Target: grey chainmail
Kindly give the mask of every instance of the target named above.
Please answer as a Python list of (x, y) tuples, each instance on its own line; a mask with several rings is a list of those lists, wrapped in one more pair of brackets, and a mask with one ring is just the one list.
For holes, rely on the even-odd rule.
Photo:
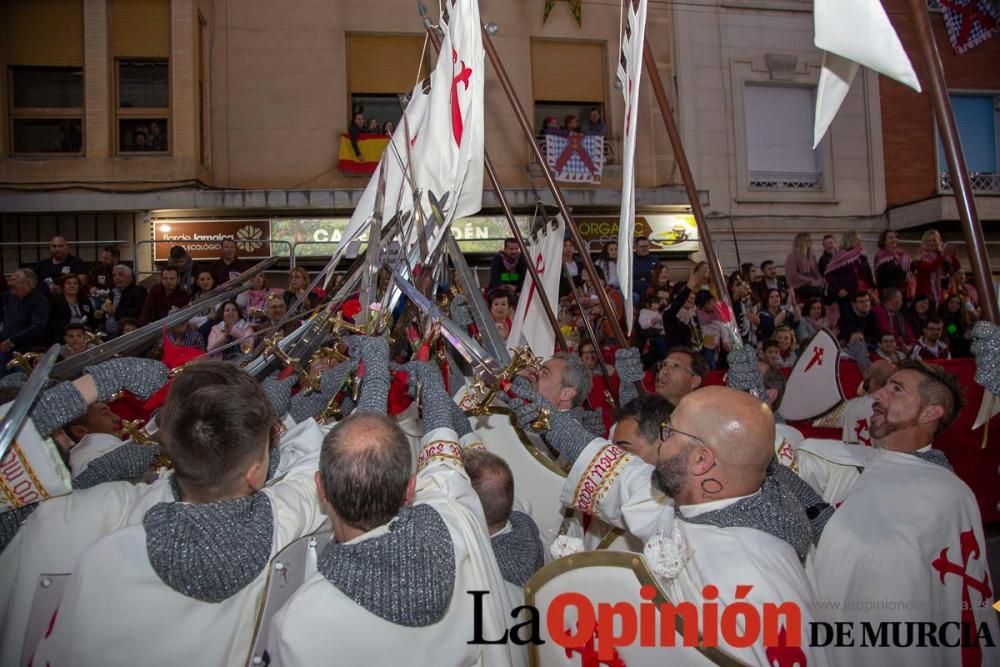
[(863, 376), (871, 364), (871, 362), (866, 343), (863, 340), (855, 339), (848, 344), (844, 349), (844, 354), (848, 357), (856, 362)]
[(300, 422), (320, 414), (326, 408), (330, 401), (343, 387), (348, 377), (356, 371), (356, 364), (349, 360), (337, 364), (323, 373), (320, 378), (320, 391), (309, 393), (301, 392), (291, 398), (289, 414), (296, 422)]
[(23, 386), (28, 379), (28, 375), (22, 372), (12, 372), (0, 377), (0, 387), (12, 387), (19, 388)]
[(454, 545), (445, 522), (435, 509), (424, 503), (400, 510), (397, 520), (390, 523), (385, 534), (349, 544), (328, 543), (317, 558), (318, 571), (339, 590), (368, 611), (391, 623), (408, 627), (425, 627), (441, 621), (451, 602), (456, 580), (456, 561)]
[(981, 320), (974, 325), (972, 330), (973, 342), (971, 346), (971, 350), (975, 357), (976, 366), (975, 381), (993, 394), (1000, 395), (1000, 327), (985, 320)]
[[(453, 428), (452, 412), (448, 404), (455, 405), (453, 401), (446, 391), (440, 369), (430, 362), (412, 361), (404, 365), (404, 369), (408, 372), (410, 387), (414, 387), (415, 383), (419, 383), (421, 390), (420, 406), (423, 431), (425, 435), (439, 428)], [(411, 391), (411, 395), (416, 392)]]
[(350, 347), (351, 358), (363, 362), (365, 367), (361, 390), (356, 409), (381, 414), (386, 414), (388, 396), (391, 385), (391, 377), (388, 366), (389, 360), (389, 352), (386, 337), (357, 336), (352, 339)]
[(576, 460), (595, 436), (574, 418), (571, 410), (561, 411), (530, 387), (528, 383), (515, 380), (511, 387), (514, 397), (508, 400), (510, 407), (521, 427), (532, 432), (538, 432), (531, 428), (531, 423), (540, 416), (542, 408), (549, 410), (549, 430), (541, 433), (547, 443), (572, 462)]
[(451, 413), (451, 419), (452, 425), (459, 438), (472, 433), (472, 428), (468, 416), (453, 400), (449, 398), (449, 403), (448, 407)]
[(38, 502), (32, 504), (23, 506), (0, 514), (0, 554), (4, 550), (38, 506)]
[(451, 318), (454, 323), (465, 328), (473, 324), (473, 320), (469, 310), (468, 303), (464, 294), (459, 294), (453, 299), (449, 313)]
[(133, 357), (124, 357), (113, 359), (85, 368), (85, 372), (91, 375), (97, 388), (98, 395), (97, 400), (103, 402), (111, 401), (116, 392), (124, 390), (142, 399), (148, 399), (167, 382), (169, 372), (165, 365), (158, 360)]
[(750, 346), (745, 346), (732, 350), (728, 356), (729, 368), (726, 375), (726, 384), (730, 388), (745, 392), (762, 399), (766, 396), (763, 378), (758, 367), (758, 358), (754, 349)]
[(529, 515), (515, 510), (510, 515), (511, 532), (504, 534), (491, 536), (491, 543), (504, 580), (518, 586), (523, 586), (534, 573), (544, 565), (544, 548), (537, 525)]
[(454, 363), (449, 362), (448, 365), (449, 393), (454, 398), (465, 385), (465, 378)]
[(601, 410), (581, 410), (581, 414), (579, 418), (580, 423), (591, 433), (596, 437), (604, 437), (606, 430)]
[(721, 509), (708, 512), (692, 517), (688, 517), (679, 512), (684, 521), (692, 524), (711, 525), (722, 528), (753, 528), (777, 537), (788, 543), (796, 550), (800, 561), (804, 563), (812, 541), (813, 531), (809, 520), (799, 501), (791, 491), (783, 487), (772, 477), (766, 477), (759, 492)]
[(165, 584), (182, 595), (204, 602), (222, 602), (247, 586), (263, 571), (270, 559), (273, 540), (273, 515), (270, 500), (266, 494), (256, 492), (252, 496), (206, 504), (193, 504), (177, 502), (160, 503), (152, 507), (142, 519), (146, 533), (146, 547), (151, 566)]
[(298, 376), (293, 374), (283, 380), (279, 380), (277, 376), (281, 371), (276, 371), (261, 382), (261, 387), (271, 404), (276, 416), (280, 419), (289, 412), (289, 407), (292, 400), (291, 392), (293, 387), (298, 381)]
[(818, 544), (826, 524), (833, 515), (835, 509), (823, 500), (821, 496), (806, 482), (793, 471), (773, 459), (767, 470), (767, 475), (775, 480), (783, 490), (787, 490), (796, 498), (803, 509), (812, 526), (812, 540), (814, 544)]
[(635, 383), (643, 380), (645, 374), (640, 357), (640, 352), (638, 348), (619, 348), (615, 355), (615, 369), (620, 379), (619, 399), (622, 406), (639, 396)]
[(276, 474), (280, 463), (280, 449), (276, 444), (275, 446), (270, 447), (268, 453), (268, 468), (266, 480), (271, 481)]
[(85, 401), (72, 382), (64, 381), (54, 387), (43, 392), (39, 397), (31, 411), (30, 415), (40, 435), (46, 437), (56, 430), (85, 414), (87, 409)]
[(953, 468), (945, 454), (940, 450), (932, 448), (925, 452), (920, 452), (916, 451), (912, 452), (913, 455), (923, 460), (943, 467), (953, 472)]
[(119, 481), (140, 482), (162, 451), (158, 445), (145, 445), (134, 443), (126, 443), (110, 451), (89, 463), (86, 469), (73, 479), (73, 489), (86, 489), (107, 482)]

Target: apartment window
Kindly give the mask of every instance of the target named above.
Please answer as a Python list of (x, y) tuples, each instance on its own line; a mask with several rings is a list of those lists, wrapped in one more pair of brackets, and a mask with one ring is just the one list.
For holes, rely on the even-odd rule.
[(531, 43), (531, 57), (534, 110), (534, 124), (537, 134), (544, 130), (544, 122), (547, 117), (555, 117), (561, 127), (569, 115), (575, 116), (581, 124), (587, 119), (590, 109), (597, 108), (605, 121), (606, 64), (605, 59), (606, 47), (604, 43), (596, 42), (564, 41), (533, 39)]
[(375, 132), (381, 132), (386, 121), (397, 124), (402, 114), (399, 96), (411, 93), (417, 80), (429, 77), (431, 64), (429, 51), (434, 51), (430, 45), (424, 48), (424, 37), (415, 35), (388, 35), (350, 34), (347, 37), (349, 98), (351, 103), (345, 127), (351, 123), (355, 114), (361, 113)]
[(26, 67), (16, 66), (11, 68), (11, 119), (12, 153), (21, 155), (30, 154), (80, 154), (83, 150), (83, 68), (67, 67)]
[(168, 154), (171, 148), (170, 80), (169, 49), (170, 6), (168, 0), (111, 0), (112, 49), (115, 83), (114, 121), (116, 129), (116, 151), (120, 154), (150, 153), (157, 154)]
[[(981, 192), (1000, 193), (1000, 174), (998, 168), (998, 137), (1000, 137), (1000, 96), (992, 94), (954, 94), (950, 96), (962, 148), (973, 189)], [(951, 180), (948, 165), (940, 138), (938, 138), (938, 158), (942, 184), (945, 189), (951, 189)]]
[(744, 108), (749, 190), (823, 190), (823, 160), (819, 152), (812, 149), (815, 88), (808, 86), (783, 86), (746, 83), (744, 90)]

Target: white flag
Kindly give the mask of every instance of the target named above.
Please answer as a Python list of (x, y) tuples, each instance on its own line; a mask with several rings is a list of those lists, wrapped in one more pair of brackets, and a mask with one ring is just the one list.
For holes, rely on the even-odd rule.
[[(530, 273), (525, 278), (507, 342), (509, 347), (513, 347), (528, 344), (535, 355), (545, 358), (551, 357), (555, 350), (555, 334), (548, 319)], [(528, 247), (530, 255), (524, 260), (533, 262), (541, 280), (550, 304), (557, 304), (562, 263), (563, 244), (565, 229), (561, 216), (556, 216), (554, 231), (549, 224), (532, 239)]]
[(818, 86), (814, 127), (814, 148), (820, 143), (846, 96), (861, 64), (920, 92), (921, 88), (911, 63), (880, 1), (876, 0), (814, 0), (815, 46), (825, 52)]
[(647, 4), (646, 0), (639, 0), (638, 8), (633, 8), (630, 0), (627, 14), (629, 31), (623, 37), (622, 54), (624, 66), (620, 61), (617, 74), (625, 100), (625, 113), (623, 138), (622, 199), (618, 236), (619, 248), (617, 266), (619, 285), (623, 296), (627, 333), (631, 333), (633, 322), (633, 271), (632, 267), (635, 213), (635, 159), (639, 88), (641, 74)]

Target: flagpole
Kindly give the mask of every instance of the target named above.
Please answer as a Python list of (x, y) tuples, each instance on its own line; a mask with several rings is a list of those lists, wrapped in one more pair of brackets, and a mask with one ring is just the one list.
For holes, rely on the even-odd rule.
[(727, 284), (721, 264), (716, 253), (709, 227), (706, 221), (689, 163), (673, 115), (671, 106), (663, 86), (648, 40), (643, 43), (644, 68), (648, 76), (661, 113), (683, 183), (695, 218), (699, 236), (718, 298), (728, 307), (730, 313), (734, 313), (730, 299)]
[(994, 323), (1000, 324), (1000, 316), (981, 225), (978, 218), (968, 172), (947, 90), (943, 67), (933, 34), (926, 0), (909, 0), (910, 11), (921, 55), (924, 61), (932, 104), (951, 178), (953, 192), (962, 226), (971, 265), (979, 294), (984, 317)]
[(491, 63), (511, 106), (517, 120), (543, 173), (547, 185), (552, 193), (558, 209), (564, 220), (571, 239), (581, 257), (583, 266), (596, 290), (602, 310), (612, 326), (612, 330), (619, 346), (623, 348), (629, 348), (628, 340), (614, 311), (606, 291), (597, 278), (596, 268), (564, 198), (543, 155), (538, 147), (533, 130), (505, 69), (496, 51), (486, 27), (481, 27), (485, 52)]
[[(499, 201), (512, 233), (518, 245), (531, 279), (537, 287), (537, 292), (555, 336), (557, 344), (564, 352), (568, 349), (556, 316), (525, 241), (504, 193), (495, 169), (488, 153), (484, 148), (484, 160), (485, 170)], [(440, 38), (430, 20), (425, 17), (424, 23), (427, 34), (436, 52), (440, 52)]]

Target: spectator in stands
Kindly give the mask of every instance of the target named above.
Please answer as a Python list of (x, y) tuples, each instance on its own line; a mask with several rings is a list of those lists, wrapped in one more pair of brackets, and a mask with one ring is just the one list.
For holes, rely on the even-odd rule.
[(778, 350), (777, 367), (780, 369), (792, 369), (797, 361), (797, 351), (795, 335), (791, 327), (786, 326), (782, 326), (775, 329), (774, 338), (778, 344)]
[[(212, 327), (220, 321), (222, 304), (219, 304), (212, 308), (191, 318), (190, 323), (191, 327), (198, 331), (201, 336), (207, 340)], [(203, 297), (215, 289), (216, 283), (212, 272), (207, 268), (201, 267), (197, 275), (193, 292), (191, 298), (192, 302)]]
[(796, 327), (797, 322), (791, 302), (794, 298), (794, 293), (788, 296), (789, 303), (782, 304), (782, 294), (779, 289), (773, 288), (768, 290), (762, 306), (758, 313), (760, 323), (758, 329), (758, 340), (765, 340), (772, 338), (776, 329), (782, 326)]
[(86, 263), (78, 257), (69, 253), (68, 245), (66, 239), (59, 234), (50, 238), (50, 257), (42, 260), (36, 265), (34, 272), (39, 282), (38, 288), (45, 293), (53, 292), (58, 293), (58, 280), (64, 275), (86, 273), (88, 269)]
[(139, 317), (140, 326), (159, 320), (167, 316), (172, 308), (179, 308), (187, 306), (190, 301), (189, 293), (180, 288), (178, 268), (168, 265), (161, 269), (161, 282), (149, 290)]
[(887, 287), (882, 290), (881, 302), (874, 307), (874, 312), (877, 331), (880, 337), (885, 334), (893, 334), (897, 339), (897, 344), (899, 348), (907, 350), (914, 344), (915, 338), (903, 314), (903, 295), (899, 288), (893, 287)]
[(120, 251), (117, 246), (112, 244), (103, 246), (98, 253), (98, 261), (92, 268), (90, 274), (90, 278), (93, 289), (104, 291), (110, 290), (113, 283), (113, 270), (116, 265), (120, 263)]
[(669, 350), (666, 359), (656, 367), (655, 386), (655, 393), (665, 398), (675, 407), (684, 396), (702, 386), (707, 378), (709, 370), (702, 355), (688, 347), (676, 347)]
[(819, 269), (818, 263), (812, 252), (812, 241), (810, 233), (801, 233), (796, 235), (792, 252), (785, 259), (785, 271), (787, 283), (796, 293), (797, 298), (802, 301), (823, 296), (826, 284)]
[(942, 302), (944, 294), (950, 286), (951, 276), (960, 266), (953, 246), (944, 247), (940, 233), (932, 228), (923, 234), (921, 248), (914, 263), (914, 270), (916, 281), (916, 293), (930, 296), (933, 304), (938, 305)]
[(314, 292), (308, 291), (311, 280), (308, 272), (300, 266), (293, 267), (289, 274), (289, 278), (288, 287), (284, 293), (283, 299), (290, 310), (297, 299), (302, 298), (303, 300), (300, 306), (298, 307), (297, 312), (311, 309), (318, 305), (320, 300), (319, 296)]
[(670, 271), (669, 267), (664, 261), (655, 265), (650, 275), (650, 288), (646, 291), (654, 293), (660, 290), (664, 290), (671, 291), (672, 285), (670, 279)]
[(883, 230), (879, 237), (877, 245), (879, 249), (875, 256), (874, 267), (876, 283), (879, 289), (894, 288), (901, 290), (905, 293), (908, 289), (911, 278), (911, 257), (899, 244), (898, 234), (892, 230)]
[[(251, 280), (251, 289), (239, 294), (236, 298), (237, 303), (245, 313), (249, 322), (260, 322), (266, 320), (267, 299), (272, 293), (268, 286), (267, 276), (263, 272), (259, 272)], [(339, 287), (335, 283), (334, 290)]]
[(875, 352), (874, 359), (881, 359), (889, 362), (895, 364), (907, 358), (904, 352), (899, 350), (896, 336), (891, 333), (883, 333), (880, 338), (878, 347)]
[(635, 238), (635, 251), (633, 261), (633, 293), (636, 295), (642, 295), (649, 289), (650, 285), (652, 271), (658, 260), (651, 253), (651, 244), (649, 238), (645, 236)]
[(566, 135), (579, 134), (581, 133), (580, 124), (576, 115), (570, 114), (565, 117), (563, 129)]
[(395, 125), (393, 121), (387, 120), (382, 124), (381, 133), (386, 136), (390, 137), (394, 134), (395, 130)]
[(348, 132), (352, 149), (358, 159), (362, 158), (362, 154), (358, 144), (358, 140), (361, 134), (365, 132), (365, 119), (363, 114), (359, 111), (354, 113), (353, 119), (348, 129)]
[(198, 273), (195, 280), (194, 286), (191, 293), (192, 300), (203, 297), (215, 289), (217, 282), (211, 270), (207, 268), (201, 268)]
[(931, 316), (924, 327), (922, 336), (918, 339), (911, 352), (910, 358), (923, 361), (951, 359), (951, 354), (947, 344), (942, 338), (944, 330), (944, 324), (939, 317)]
[(0, 307), (2, 314), (0, 329), (0, 376), (6, 373), (6, 364), (11, 358), (13, 352), (28, 352), (45, 345), (50, 311), (49, 300), (39, 291), (36, 274), (31, 269), (20, 269), (13, 272), (8, 281), (9, 289), (0, 296)]
[[(266, 308), (266, 313), (268, 320), (265, 328), (275, 327), (284, 320), (287, 314), (287, 303), (281, 295), (273, 293), (267, 297)], [(280, 330), (285, 336), (299, 326), (299, 321), (295, 319), (291, 319), (283, 324)]]
[(966, 273), (962, 268), (957, 268), (952, 275), (952, 281), (950, 289), (946, 293), (946, 298), (955, 295), (961, 297), (972, 321), (977, 321), (981, 316), (979, 305), (978, 292), (975, 286), (968, 282)]
[[(606, 294), (613, 313), (618, 322), (619, 327), (624, 328), (624, 300), (620, 291), (608, 285), (603, 270), (595, 267), (598, 283), (598, 287), (592, 291), (596, 295), (599, 290)], [(615, 327), (605, 316), (605, 312), (598, 301), (593, 312), (595, 319), (594, 331), (602, 344), (616, 342)]]
[(194, 329), (188, 321), (175, 324), (168, 332), (168, 340), (172, 345), (180, 347), (190, 347), (205, 350), (206, 346), (205, 340), (198, 331)]
[(491, 317), (500, 332), (501, 336), (505, 339), (509, 336), (512, 323), (511, 318), (512, 313), (510, 292), (502, 288), (498, 288), (491, 291), (488, 296), (489, 305)]
[(823, 238), (822, 242), (823, 252), (818, 259), (818, 266), (821, 274), (825, 274), (826, 269), (829, 263), (835, 254), (837, 249), (837, 245), (835, 237), (831, 234), (827, 234)]
[(51, 339), (60, 340), (62, 332), (68, 324), (79, 324), (89, 329), (95, 323), (93, 305), (80, 295), (80, 280), (76, 274), (65, 274), (58, 282), (60, 288), (59, 293), (53, 295), (50, 300), (50, 325)]
[(212, 274), (216, 285), (222, 285), (245, 271), (249, 268), (247, 264), (237, 258), (237, 245), (234, 239), (228, 238), (222, 241), (220, 258), (210, 265), (209, 270)]
[[(800, 319), (797, 329), (797, 335), (798, 339), (803, 341), (807, 340), (821, 329), (831, 329), (825, 314), (825, 308), (821, 299), (817, 298), (813, 298), (808, 301)], [(832, 332), (836, 335), (836, 331)]]
[(365, 133), (372, 134), (379, 134), (379, 123), (376, 117), (371, 117), (367, 119), (365, 126)]
[(780, 294), (782, 303), (786, 301), (788, 297), (788, 282), (784, 276), (779, 276), (777, 272), (777, 265), (771, 260), (766, 260), (761, 263), (760, 268), (762, 276), (758, 286), (760, 300), (762, 304), (766, 302), (767, 296), (770, 290), (778, 290)]
[(860, 333), (871, 350), (877, 346), (879, 334), (875, 316), (872, 310), (871, 295), (866, 291), (857, 291), (854, 295), (849, 308), (841, 308), (840, 317), (838, 321), (839, 339), (842, 345), (847, 345), (850, 341), (853, 334)]
[(223, 305), (221, 321), (212, 328), (209, 336), (207, 350), (211, 353), (226, 345), (241, 339), (245, 339), (241, 344), (228, 348), (221, 353), (221, 359), (230, 359), (239, 357), (253, 349), (253, 327), (246, 322), (242, 311), (235, 301), (228, 301)]
[(761, 355), (761, 359), (767, 363), (771, 367), (775, 369), (779, 369), (780, 359), (780, 345), (776, 339), (771, 338), (764, 341), (762, 345)]
[(953, 358), (971, 357), (970, 347), (971, 343), (971, 322), (968, 311), (959, 295), (953, 295), (946, 298), (939, 309), (938, 315), (944, 325), (944, 332), (947, 338), (949, 348)]
[(605, 124), (601, 116), (600, 108), (595, 107), (591, 107), (588, 112), (588, 116), (585, 120), (583, 126), (583, 134), (588, 135), (605, 136)]
[(595, 266), (599, 267), (603, 270), (609, 285), (620, 288), (617, 269), (617, 260), (619, 247), (617, 241), (609, 241), (604, 243), (598, 257), (595, 262)]
[(560, 280), (559, 295), (562, 299), (571, 293), (570, 285), (565, 278), (567, 273), (571, 280), (575, 280), (574, 285), (579, 283), (580, 267), (575, 258), (575, 246), (571, 240), (568, 238), (564, 240), (563, 247), (562, 261), (566, 269), (566, 273), (560, 272)]
[(828, 298), (839, 301), (841, 311), (848, 310), (854, 294), (860, 291), (866, 291), (874, 288), (875, 284), (869, 261), (864, 254), (860, 237), (855, 231), (849, 231), (843, 235), (840, 249), (827, 266), (825, 273)]
[(104, 320), (103, 326), (104, 330), (108, 335), (113, 336), (123, 333), (121, 326), (123, 320), (133, 318), (137, 321), (141, 314), (147, 295), (146, 288), (135, 283), (131, 268), (125, 265), (119, 264), (114, 267), (112, 273), (112, 286), (110, 292), (99, 309), (95, 311), (94, 316), (97, 321)]
[(167, 266), (176, 268), (178, 276), (178, 287), (183, 291), (189, 295), (193, 292), (195, 282), (198, 272), (193, 259), (183, 246), (172, 246)]
[(914, 336), (923, 331), (927, 323), (933, 315), (930, 297), (922, 294), (918, 294), (914, 298), (905, 312), (904, 316), (910, 329)]
[(502, 287), (512, 294), (520, 290), (523, 283), (526, 271), (525, 260), (522, 256), (516, 239), (507, 237), (504, 241), (503, 247), (492, 259), (490, 267), (490, 280), (488, 289), (492, 291)]
[(132, 332), (138, 329), (139, 327), (138, 319), (133, 317), (124, 317), (119, 321), (121, 334), (124, 335)]
[(756, 347), (757, 341), (757, 329), (759, 325), (759, 317), (757, 313), (757, 306), (753, 303), (750, 286), (745, 280), (741, 271), (734, 271), (728, 278), (730, 298), (733, 308), (734, 322), (744, 344)]
[(84, 351), (93, 347), (88, 341), (85, 330), (82, 324), (72, 322), (64, 326), (62, 338), (63, 344), (60, 349), (60, 356), (62, 360)]
[(692, 331), (697, 329), (698, 325), (695, 301), (695, 293), (704, 283), (708, 270), (707, 264), (694, 266), (690, 272), (688, 282), (681, 285), (670, 304), (663, 311), (663, 325), (665, 340), (668, 350), (677, 347), (690, 347), (692, 340)]

